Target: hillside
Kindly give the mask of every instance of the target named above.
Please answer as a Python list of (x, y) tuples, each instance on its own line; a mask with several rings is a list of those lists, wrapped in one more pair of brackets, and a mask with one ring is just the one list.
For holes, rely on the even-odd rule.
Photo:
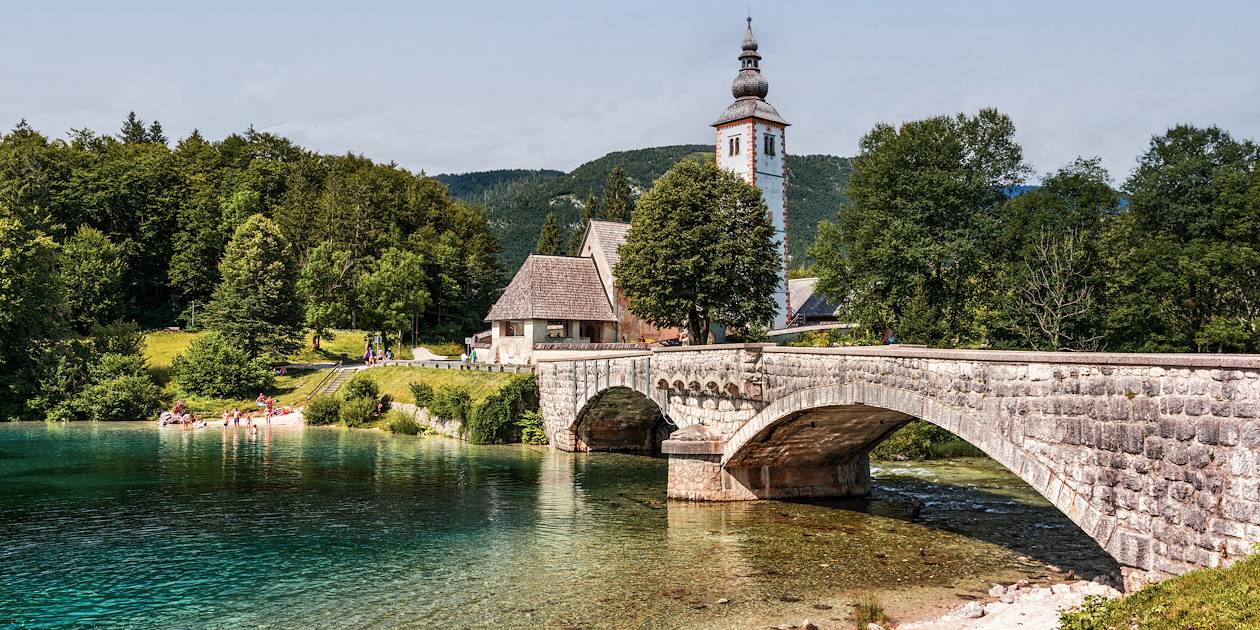
[[(672, 165), (684, 158), (711, 159), (713, 148), (708, 145), (677, 145), (615, 152), (581, 165), (568, 174), (545, 170), (508, 170), (436, 176), (455, 196), (470, 202), (485, 204), (488, 218), (503, 247), (503, 262), (509, 278), (536, 244), (539, 229), (548, 212), (556, 212), (562, 223), (576, 227), (580, 224), (582, 204), (589, 194), (600, 198), (609, 171), (618, 164), (622, 167), (636, 196), (645, 190)], [(788, 238), (794, 265), (805, 261), (805, 251), (813, 241), (818, 221), (833, 216), (844, 199), (851, 167), (848, 158), (822, 155), (799, 156), (789, 155), (789, 228)]]

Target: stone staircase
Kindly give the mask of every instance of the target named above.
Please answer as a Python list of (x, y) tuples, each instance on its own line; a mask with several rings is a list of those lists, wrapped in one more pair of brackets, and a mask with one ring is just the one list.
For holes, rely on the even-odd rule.
[(331, 377), (326, 379), (315, 391), (311, 397), (335, 394), (341, 386), (353, 376), (354, 370), (349, 368), (338, 367), (333, 369), (333, 373)]

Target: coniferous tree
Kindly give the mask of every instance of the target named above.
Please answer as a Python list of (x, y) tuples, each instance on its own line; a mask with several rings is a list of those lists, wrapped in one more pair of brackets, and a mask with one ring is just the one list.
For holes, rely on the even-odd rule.
[(146, 133), (146, 141), (150, 143), (157, 144), (166, 145), (168, 141), (167, 137), (164, 135), (162, 125), (155, 119), (150, 125)]
[(221, 333), (224, 338), (253, 357), (282, 360), (299, 347), (302, 330), (302, 309), (297, 297), (294, 259), (287, 243), (276, 224), (262, 215), (253, 215), (237, 228), (219, 266), (221, 281), (206, 309), (205, 319), (208, 327)]
[(540, 235), (534, 253), (546, 255), (559, 255), (562, 250), (562, 236), (557, 216), (553, 213), (549, 213), (546, 218), (540, 231)]
[(137, 117), (134, 111), (130, 111), (120, 130), (119, 139), (123, 142), (129, 144), (140, 144), (148, 142), (149, 136), (142, 120)]
[(630, 187), (620, 164), (611, 170), (606, 183), (603, 196), (603, 218), (614, 221), (628, 221), (632, 215), (633, 205)]

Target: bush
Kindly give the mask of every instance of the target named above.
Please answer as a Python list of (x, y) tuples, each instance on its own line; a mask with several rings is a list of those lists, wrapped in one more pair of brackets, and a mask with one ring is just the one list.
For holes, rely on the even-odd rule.
[(361, 371), (345, 384), (345, 396), (346, 400), (363, 398), (375, 400), (379, 394), (379, 386), (372, 377)]
[(304, 422), (308, 425), (330, 425), (339, 422), (342, 403), (339, 398), (332, 396), (318, 396), (311, 399), (303, 411)]
[(435, 390), (431, 403), (428, 407), (431, 414), (448, 420), (466, 423), (472, 411), (472, 400), (470, 391), (467, 387), (456, 385), (441, 385)]
[(368, 398), (352, 398), (341, 403), (339, 416), (340, 422), (347, 427), (361, 427), (371, 422), (376, 410), (376, 400)]
[(88, 420), (101, 421), (110, 421), (143, 420), (154, 416), (161, 409), (161, 393), (154, 381), (145, 374), (123, 375), (101, 381), (87, 388), (80, 397), (80, 406)]
[(869, 624), (876, 624), (883, 625), (888, 623), (888, 618), (882, 606), (874, 596), (868, 595), (859, 595), (852, 604), (853, 608), (854, 624), (857, 628), (867, 628)]
[(546, 445), (549, 443), (543, 425), (541, 414), (537, 411), (526, 411), (521, 414), (521, 417), (516, 424), (520, 432), (520, 440), (522, 443), (535, 445)]
[(393, 433), (412, 435), (416, 435), (424, 432), (423, 427), (416, 421), (412, 415), (399, 411), (393, 411), (388, 414), (385, 424), (386, 429)]
[(946, 430), (921, 420), (915, 420), (896, 431), (874, 448), (870, 455), (878, 459), (901, 460), (917, 460), (947, 457), (972, 456), (982, 456), (983, 452)]
[(409, 382), (409, 388), (417, 407), (428, 407), (431, 403), (433, 399), (434, 393), (433, 387), (425, 382)]
[(271, 389), (275, 375), (263, 359), (251, 359), (245, 351), (234, 346), (218, 333), (212, 332), (198, 338), (191, 343), (185, 352), (174, 358), (171, 367), (171, 373), (175, 380), (183, 389), (191, 394), (226, 398), (252, 397), (253, 393)]
[(515, 440), (516, 422), (527, 411), (537, 409), (538, 395), (536, 380), (531, 376), (515, 379), (486, 398), (461, 425), (462, 437), (475, 444), (505, 443)]

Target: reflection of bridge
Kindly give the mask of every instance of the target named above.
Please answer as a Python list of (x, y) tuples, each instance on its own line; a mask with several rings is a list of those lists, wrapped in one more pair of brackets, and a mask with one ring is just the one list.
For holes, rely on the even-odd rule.
[(947, 429), (988, 453), (1053, 503), (1122, 564), (1131, 584), (1203, 566), (1214, 566), (1249, 552), (1260, 531), (1260, 356), (1019, 352), (943, 350), (901, 346), (816, 349), (749, 344), (655, 349), (540, 362), (538, 368), (544, 423), (554, 446), (564, 450), (661, 450), (669, 456), (669, 497), (712, 500), (865, 495), (869, 490), (868, 450), (898, 427), (917, 417)]

